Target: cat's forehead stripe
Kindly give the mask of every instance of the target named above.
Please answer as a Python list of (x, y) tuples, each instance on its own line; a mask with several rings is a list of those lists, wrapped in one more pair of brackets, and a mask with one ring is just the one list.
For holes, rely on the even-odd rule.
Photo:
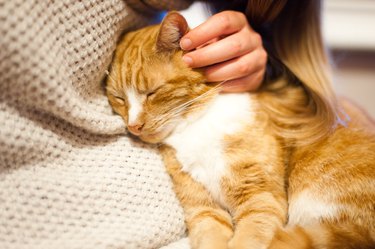
[(128, 115), (129, 121), (129, 125), (135, 125), (139, 116), (142, 111), (142, 103), (143, 101), (142, 96), (137, 93), (134, 89), (134, 88), (131, 87), (127, 89), (127, 95), (129, 106), (129, 111)]

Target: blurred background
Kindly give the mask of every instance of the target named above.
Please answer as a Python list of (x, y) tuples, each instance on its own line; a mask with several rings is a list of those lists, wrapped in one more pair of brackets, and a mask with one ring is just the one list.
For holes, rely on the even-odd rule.
[[(375, 119), (375, 0), (323, 0), (323, 32), (324, 36), (332, 55), (332, 61), (334, 72), (334, 87), (338, 95), (346, 96), (353, 100), (367, 110), (370, 115)], [(188, 9), (181, 13), (187, 18), (190, 27), (194, 27), (198, 25), (208, 18), (209, 14), (206, 7), (203, 3), (197, 2)]]
[(325, 0), (323, 11), (323, 26), (324, 36), (328, 45), (332, 52), (332, 56), (334, 65), (335, 89), (340, 94), (349, 97), (361, 105), (375, 118), (375, 0)]

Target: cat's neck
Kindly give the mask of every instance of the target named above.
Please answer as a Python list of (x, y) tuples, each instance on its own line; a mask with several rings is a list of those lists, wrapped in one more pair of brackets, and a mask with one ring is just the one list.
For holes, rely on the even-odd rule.
[(254, 118), (254, 106), (255, 102), (248, 93), (238, 93), (234, 94), (221, 94), (215, 97), (201, 113), (194, 113), (191, 115), (186, 117), (186, 119), (179, 124), (165, 141), (165, 143), (177, 149), (181, 147), (181, 143), (201, 144), (203, 142), (208, 142), (214, 138), (217, 138), (236, 133), (243, 129), (245, 124), (246, 125), (250, 124)]

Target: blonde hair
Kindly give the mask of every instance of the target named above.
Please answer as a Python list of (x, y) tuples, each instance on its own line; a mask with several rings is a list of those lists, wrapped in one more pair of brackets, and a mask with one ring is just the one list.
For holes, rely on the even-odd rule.
[[(268, 27), (270, 39), (267, 49), (270, 57), (271, 71), (276, 71), (277, 77), (266, 77), (263, 97), (264, 108), (270, 115), (273, 126), (279, 135), (284, 138), (290, 138), (297, 144), (306, 144), (318, 141), (330, 134), (341, 120), (339, 116), (340, 112), (336, 98), (331, 85), (330, 68), (321, 32), (321, 1), (317, 0), (249, 0), (247, 4), (246, 13), (251, 24)], [(278, 98), (271, 98), (277, 94)]]

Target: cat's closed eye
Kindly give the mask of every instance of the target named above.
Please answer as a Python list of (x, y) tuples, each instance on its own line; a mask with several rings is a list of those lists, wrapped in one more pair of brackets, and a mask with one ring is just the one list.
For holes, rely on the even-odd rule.
[(122, 97), (118, 96), (114, 96), (115, 98), (115, 100), (118, 104), (123, 105), (125, 104), (125, 99)]
[(146, 97), (149, 98), (155, 96), (155, 94), (163, 87), (161, 86), (160, 86), (156, 88), (147, 92), (146, 93)]
[(147, 98), (152, 97), (154, 94), (155, 96), (156, 91), (150, 91), (152, 92), (148, 92), (146, 95)]

